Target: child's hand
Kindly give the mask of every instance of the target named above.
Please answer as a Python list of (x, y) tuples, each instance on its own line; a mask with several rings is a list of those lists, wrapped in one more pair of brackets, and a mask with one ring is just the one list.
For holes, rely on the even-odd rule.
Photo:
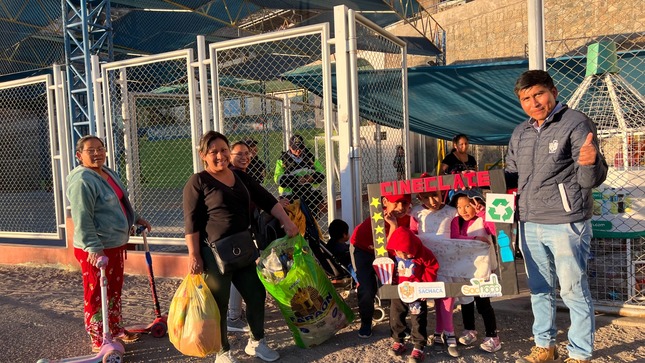
[(399, 226), (398, 225), (397, 218), (390, 212), (388, 212), (384, 211), (384, 221), (391, 225), (389, 227), (394, 229)]
[(479, 200), (475, 199), (472, 199), (470, 203), (477, 212), (481, 211), (485, 209), (485, 204), (482, 204)]

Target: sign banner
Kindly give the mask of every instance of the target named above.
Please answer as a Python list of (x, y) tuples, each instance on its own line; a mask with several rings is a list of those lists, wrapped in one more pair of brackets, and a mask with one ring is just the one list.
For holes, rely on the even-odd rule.
[[(514, 254), (511, 245), (511, 224), (513, 220), (514, 195), (503, 196), (506, 189), (503, 170), (493, 170), (460, 174), (436, 176), (406, 180), (388, 181), (377, 184), (368, 184), (369, 211), (371, 220), (375, 260), (373, 265), (383, 285), (379, 289), (380, 299), (410, 299), (452, 296), (456, 297), (477, 295), (490, 297), (496, 296), (519, 294)], [(383, 210), (382, 197), (397, 194), (413, 194), (425, 192), (459, 190), (474, 187), (490, 187), (493, 203), (500, 212), (493, 212), (497, 217), (496, 224), (498, 244), (492, 247), (477, 241), (477, 245), (484, 248), (480, 257), (474, 256), (471, 250), (464, 254), (460, 248), (447, 248), (451, 247), (462, 247), (467, 249), (472, 240), (451, 240), (435, 247), (433, 251), (438, 258), (449, 259), (448, 263), (440, 263), (440, 272), (448, 273), (463, 265), (465, 259), (468, 266), (473, 270), (469, 276), (463, 276), (463, 282), (441, 282), (404, 284), (398, 285), (391, 283), (394, 266), (392, 259), (388, 257)], [(495, 261), (493, 269), (498, 274), (491, 274), (488, 280), (476, 276), (475, 270), (481, 266), (482, 259), (488, 261), (488, 257)], [(489, 275), (491, 268), (486, 268), (485, 275)], [(505, 207), (510, 207), (511, 212)]]
[(633, 238), (645, 236), (645, 192), (640, 186), (645, 185), (645, 170), (635, 170), (627, 171), (610, 168), (605, 182), (599, 187), (593, 190), (594, 201), (592, 223), (594, 238)]

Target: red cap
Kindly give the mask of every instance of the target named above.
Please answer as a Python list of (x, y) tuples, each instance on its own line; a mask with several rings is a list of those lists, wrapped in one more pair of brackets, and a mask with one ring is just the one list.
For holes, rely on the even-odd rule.
[(384, 196), (389, 202), (393, 203), (406, 201), (411, 204), (412, 199), (410, 194), (396, 194), (392, 195)]

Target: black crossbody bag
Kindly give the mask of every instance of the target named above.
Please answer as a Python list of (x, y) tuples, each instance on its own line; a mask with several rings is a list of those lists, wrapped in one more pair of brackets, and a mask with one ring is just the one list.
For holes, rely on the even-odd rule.
[[(207, 244), (211, 249), (213, 253), (219, 270), (221, 274), (227, 274), (248, 266), (254, 264), (259, 256), (259, 251), (254, 241), (251, 231), (248, 227), (246, 230), (224, 237), (212, 242), (206, 241)], [(242, 181), (234, 174), (236, 179), (244, 188), (250, 200), (250, 194)]]

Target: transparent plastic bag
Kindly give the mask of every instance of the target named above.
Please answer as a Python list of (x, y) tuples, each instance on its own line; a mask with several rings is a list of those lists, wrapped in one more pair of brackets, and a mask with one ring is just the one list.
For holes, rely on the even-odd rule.
[(171, 303), (168, 318), (168, 332), (170, 340), (177, 350), (186, 355), (198, 357), (204, 357), (221, 349), (220, 315), (218, 307), (202, 276), (201, 275), (188, 274), (175, 293)]

